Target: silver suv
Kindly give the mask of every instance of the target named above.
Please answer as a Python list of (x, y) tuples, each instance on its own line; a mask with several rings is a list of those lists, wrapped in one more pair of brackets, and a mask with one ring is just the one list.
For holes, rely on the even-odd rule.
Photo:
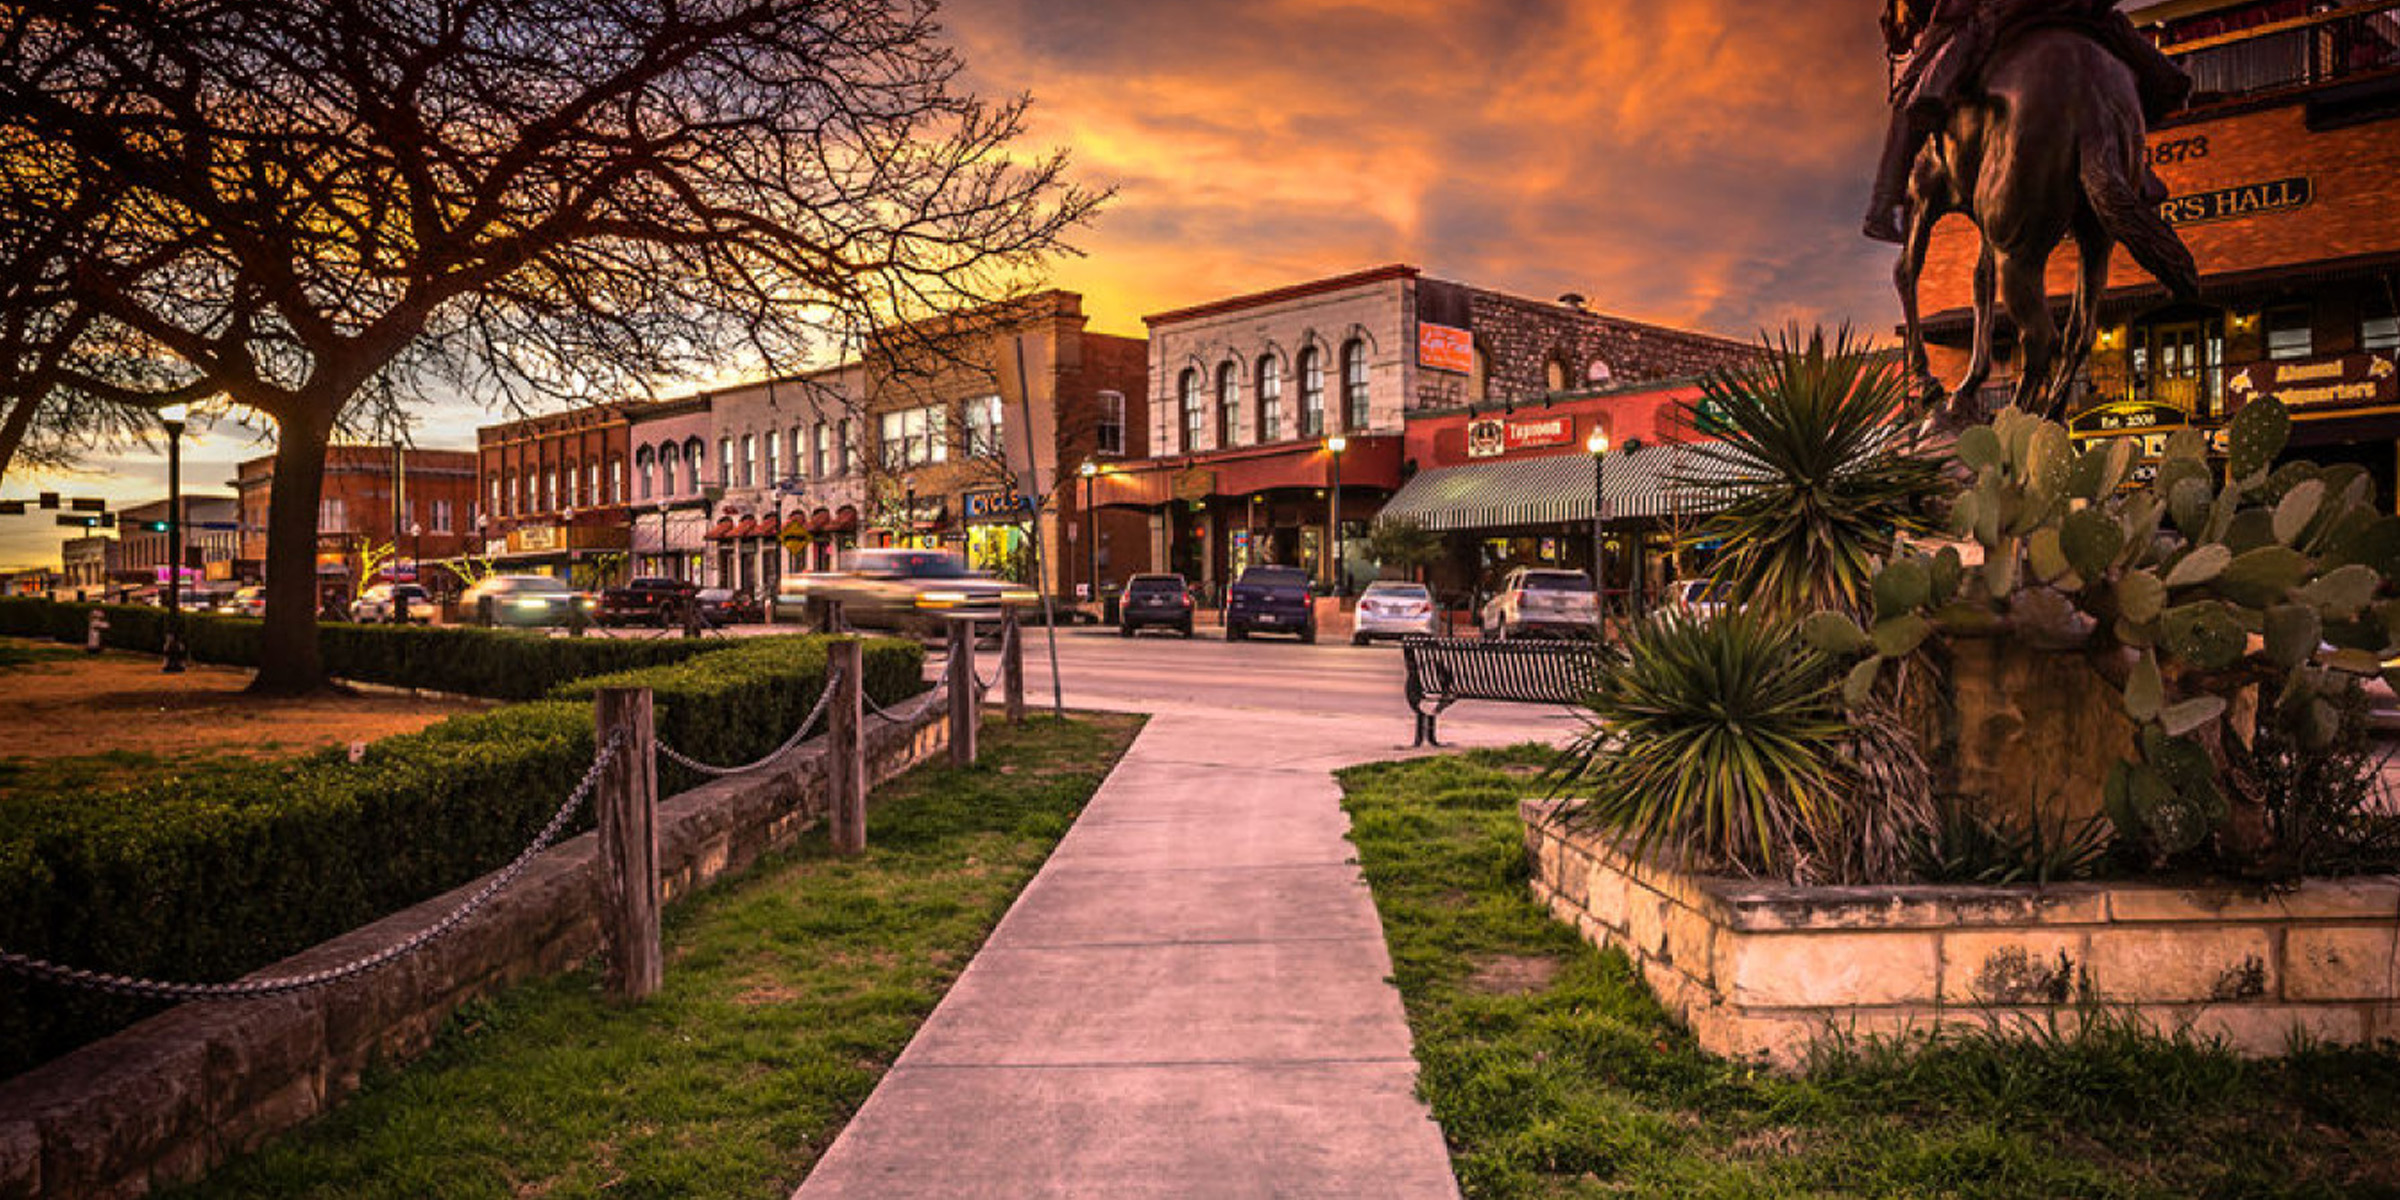
[(1581, 571), (1521, 567), (1510, 571), (1498, 593), (1484, 605), (1480, 617), (1484, 637), (1502, 639), (1526, 636), (1591, 637), (1598, 635), (1598, 598), (1591, 579)]

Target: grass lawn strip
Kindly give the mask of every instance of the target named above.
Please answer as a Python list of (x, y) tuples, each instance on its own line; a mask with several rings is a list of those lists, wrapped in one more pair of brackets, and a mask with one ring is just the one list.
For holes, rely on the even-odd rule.
[(425, 1058), (376, 1078), (335, 1112), (181, 1194), (204, 1197), (787, 1196), (856, 1110), (1067, 829), (1139, 729), (1139, 718), (1094, 715), (986, 728), (977, 768), (920, 767), (884, 788), (870, 814), (870, 851), (852, 861), (830, 857), (820, 832), (793, 852), (678, 905), (667, 916), (669, 959), (664, 991), (639, 1007), (607, 1001), (590, 969), (528, 985), (461, 1011)]
[(1825, 1042), (1810, 1076), (1790, 1079), (1706, 1056), (1664, 1014), (1622, 953), (1597, 951), (1531, 901), (1515, 803), (1544, 789), (1536, 775), (1554, 752), (1528, 747), (1354, 768), (1341, 773), (1359, 855), (1383, 921), (1421, 1064), (1420, 1088), (1444, 1130), (1468, 1197), (2347, 1197), (2400, 1196), (2400, 1053), (2307, 1047), (2278, 1062), (2246, 1062), (2214, 1046), (2137, 1029), (2099, 1012), (2083, 1034), (2047, 1034), (2026, 1042), (1973, 1034), (1902, 1044)]

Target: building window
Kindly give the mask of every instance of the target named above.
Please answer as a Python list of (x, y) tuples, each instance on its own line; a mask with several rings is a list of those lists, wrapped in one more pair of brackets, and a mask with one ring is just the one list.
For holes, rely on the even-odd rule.
[(741, 452), (739, 461), (740, 485), (744, 487), (756, 486), (756, 461), (757, 449), (755, 435), (745, 434), (741, 442)]
[(552, 467), (544, 470), (542, 480), (541, 504), (540, 510), (546, 512), (556, 511), (558, 507), (558, 468)]
[(454, 531), (454, 502), (446, 499), (438, 499), (431, 502), (431, 519), (428, 531), (440, 534), (446, 534)]
[(717, 479), (719, 486), (733, 486), (735, 445), (731, 437), (722, 437), (719, 442), (719, 473)]
[(663, 499), (673, 496), (676, 492), (677, 462), (680, 455), (680, 449), (671, 443), (658, 448), (657, 461), (660, 476), (659, 485), (659, 496)]
[(2272, 360), (2307, 358), (2314, 352), (2310, 309), (2303, 307), (2288, 307), (2270, 310), (2264, 315), (2266, 356)]
[(1471, 347), (1471, 365), (1468, 392), (1470, 402), (1480, 402), (1490, 399), (1490, 374), (1489, 357), (1482, 343), (1477, 340)]
[(1282, 381), (1279, 361), (1272, 355), (1262, 356), (1257, 365), (1258, 393), (1258, 411), (1256, 439), (1260, 444), (1281, 440), (1281, 399)]
[(1570, 375), (1566, 366), (1562, 361), (1554, 358), (1545, 363), (1545, 391), (1553, 393), (1566, 391)]
[(1200, 448), (1200, 430), (1207, 428), (1207, 414), (1200, 406), (1200, 373), (1192, 367), (1183, 367), (1183, 382), (1176, 387), (1176, 407), (1183, 417), (1183, 454), (1192, 454)]
[(829, 431), (827, 422), (820, 420), (813, 425), (810, 458), (810, 474), (812, 478), (822, 479), (828, 476)]
[(1228, 362), (1221, 365), (1217, 374), (1217, 397), (1218, 413), (1217, 444), (1222, 447), (1230, 447), (1237, 444), (1240, 406), (1238, 372), (1235, 364)]
[(771, 430), (764, 436), (761, 448), (762, 457), (761, 466), (762, 483), (766, 486), (772, 487), (780, 482), (779, 459), (778, 447), (780, 438)]
[(1299, 435), (1304, 438), (1316, 438), (1324, 433), (1324, 377), (1320, 349), (1313, 345), (1302, 349), (1299, 358), (1298, 371), (1300, 383)]
[(1345, 432), (1362, 430), (1366, 425), (1368, 399), (1366, 353), (1363, 340), (1352, 339), (1343, 346), (1341, 368), (1343, 392), (1342, 396), (1341, 431)]
[(1125, 435), (1126, 403), (1123, 393), (1112, 390), (1104, 390), (1098, 393), (1099, 415), (1096, 431), (1096, 454), (1122, 456), (1125, 452)]
[(537, 511), (536, 496), (536, 475), (529, 471), (518, 477), (519, 485), (516, 512), (521, 514)]
[(1002, 453), (1002, 405), (1000, 396), (992, 395), (968, 399), (964, 405), (963, 421), (966, 433), (966, 453), (971, 457), (981, 456), (996, 457)]
[(805, 477), (809, 460), (807, 456), (807, 430), (795, 424), (788, 432), (788, 474), (795, 479)]
[(645, 446), (637, 450), (635, 462), (636, 470), (636, 483), (639, 500), (647, 501), (653, 498), (656, 472), (656, 459), (654, 451), (651, 447)]
[(487, 504), (492, 512), (497, 513), (501, 511), (504, 480), (496, 475), (487, 481)]
[(343, 533), (348, 532), (344, 505), (344, 501), (338, 497), (320, 500), (320, 512), (318, 524), (320, 532), (333, 533)]
[(837, 473), (845, 476), (855, 474), (858, 466), (853, 418), (845, 417), (839, 420), (836, 429), (836, 455)]
[(2387, 301), (2380, 301), (2380, 309), (2371, 303), (2361, 318), (2360, 342), (2361, 350), (2369, 352), (2389, 352), (2400, 349), (2400, 313)]
[(609, 502), (603, 499), (602, 486), (602, 463), (593, 460), (586, 465), (586, 480), (583, 494), (585, 504), (595, 506)]
[(944, 411), (940, 404), (879, 414), (880, 461), (886, 469), (897, 469), (945, 461), (947, 457)]
[(702, 469), (705, 452), (704, 443), (700, 438), (694, 437), (687, 440), (685, 447), (686, 488), (696, 494), (701, 493), (705, 486)]
[(613, 505), (622, 503), (625, 499), (624, 484), (624, 464), (621, 458), (612, 457), (608, 460), (607, 491), (605, 503)]

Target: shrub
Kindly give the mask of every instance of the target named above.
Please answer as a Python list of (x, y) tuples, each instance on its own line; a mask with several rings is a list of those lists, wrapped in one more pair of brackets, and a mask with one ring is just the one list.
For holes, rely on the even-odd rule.
[[(170, 774), (117, 792), (0, 796), (0, 947), (59, 962), (127, 974), (190, 980), (228, 979), (459, 885), (504, 863), (522, 848), (582, 776), (594, 753), (589, 693), (602, 684), (654, 688), (661, 738), (705, 762), (746, 762), (781, 743), (813, 705), (824, 683), (824, 639), (787, 637), (698, 643), (709, 651), (691, 659), (559, 686), (557, 698), (458, 718), (370, 745), (356, 764), (338, 749), (282, 763), (169, 767)], [(0, 1076), (6, 1076), (138, 1018), (156, 1007), (0, 977)], [(866, 651), (868, 694), (886, 705), (922, 689), (922, 649), (912, 642), (872, 641)], [(662, 788), (690, 782), (674, 770), (662, 770)]]

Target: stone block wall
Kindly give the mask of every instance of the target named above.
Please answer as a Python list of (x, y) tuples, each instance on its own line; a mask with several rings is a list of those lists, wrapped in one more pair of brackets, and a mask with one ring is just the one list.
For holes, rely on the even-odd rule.
[[(135, 1196), (191, 1178), (330, 1108), (355, 1089), (370, 1065), (403, 1062), (425, 1051), (446, 1019), (461, 1005), (519, 982), (569, 969), (599, 950), (597, 836), (587, 832), (542, 854), (508, 890), (450, 935), (385, 968), (323, 988), (274, 998), (187, 1003), (0, 1085), (0, 1199)], [(788, 846), (822, 817), (826, 800), (825, 749), (821, 738), (759, 772), (723, 779), (660, 801), (657, 834), (664, 895), (670, 900)], [(438, 920), (481, 886), (479, 880), (261, 969), (256, 977), (280, 977), (338, 966), (393, 944)], [(867, 719), (868, 775), (877, 785), (946, 750), (946, 706), (927, 695), (894, 707), (898, 722)]]
[(1522, 807), (1536, 898), (1595, 945), (1623, 948), (1664, 1004), (1711, 1053), (1796, 1067), (1812, 1040), (1833, 1031), (1886, 1035), (1947, 1024), (2034, 1021), (2071, 1027), (2084, 1000), (2135, 1014), (2160, 1030), (2188, 1028), (2252, 1055), (2280, 1054), (2296, 1034), (2339, 1044), (2400, 1038), (2400, 876), (2312, 880), (2280, 893), (2223, 885), (2192, 887), (2128, 883), (1997, 886), (1794, 887), (1686, 874), (1626, 854), (1595, 832), (1561, 826), (1556, 802), (1528, 801)]

